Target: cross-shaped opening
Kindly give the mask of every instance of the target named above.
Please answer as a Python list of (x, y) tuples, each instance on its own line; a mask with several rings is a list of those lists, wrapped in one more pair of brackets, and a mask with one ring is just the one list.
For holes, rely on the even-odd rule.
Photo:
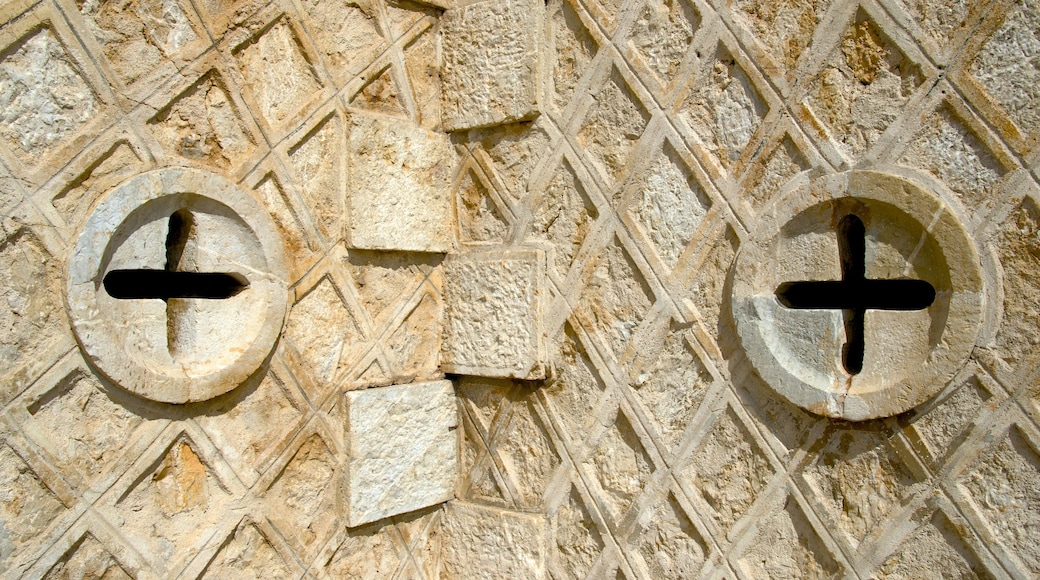
[(240, 293), (250, 285), (243, 276), (232, 273), (214, 273), (183, 271), (186, 247), (194, 234), (195, 225), (193, 216), (185, 209), (172, 214), (169, 219), (166, 243), (166, 264), (164, 270), (141, 269), (137, 270), (111, 270), (102, 281), (107, 293), (115, 299), (158, 299), (165, 300), (183, 298), (206, 299), (227, 299)]
[(170, 354), (175, 358), (192, 351), (196, 338), (195, 307), (183, 299), (227, 299), (240, 293), (249, 286), (248, 281), (240, 275), (233, 273), (213, 273), (192, 271), (196, 265), (195, 218), (188, 210), (182, 209), (172, 214), (169, 219), (166, 243), (166, 263), (164, 269), (112, 270), (103, 279), (105, 290), (115, 299), (161, 299), (166, 303), (167, 319), (167, 344)]
[(842, 350), (843, 366), (848, 373), (854, 375), (862, 371), (865, 347), (864, 340), (864, 318), (866, 309), (913, 311), (928, 308), (934, 301), (936, 293), (934, 287), (925, 280), (899, 279), (876, 280), (865, 278), (866, 263), (865, 226), (860, 218), (854, 215), (847, 215), (839, 222), (837, 233), (842, 279), (838, 281), (800, 281), (783, 283), (776, 289), (776, 296), (783, 306), (794, 309), (842, 309), (847, 340)]

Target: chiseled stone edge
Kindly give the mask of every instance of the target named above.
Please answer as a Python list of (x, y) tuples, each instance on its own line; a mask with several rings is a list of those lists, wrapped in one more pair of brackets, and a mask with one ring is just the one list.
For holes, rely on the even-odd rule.
[[(446, 261), (444, 290), (445, 316), (441, 355), (441, 369), (447, 373), (495, 378), (508, 378), (524, 380), (541, 380), (546, 378), (548, 366), (544, 333), (543, 314), (547, 291), (545, 287), (546, 257), (544, 250), (536, 248), (473, 250), (452, 256)], [(532, 341), (526, 353), (518, 353), (515, 365), (494, 367), (472, 365), (459, 362), (453, 323), (453, 302), (459, 301), (456, 295), (456, 281), (453, 276), (453, 265), (466, 261), (479, 261), (488, 262), (518, 260), (533, 262), (532, 299), (527, 305), (530, 314), (525, 318), (530, 321)], [(507, 332), (511, 329), (500, 329)]]
[[(344, 396), (346, 420), (345, 431), (347, 454), (343, 494), (347, 525), (353, 527), (448, 501), (454, 498), (458, 472), (458, 411), (452, 382), (445, 380), (364, 389), (347, 392)], [(407, 422), (415, 422), (419, 427), (412, 429), (401, 429)], [(388, 421), (392, 421), (393, 431), (385, 432)], [(409, 453), (392, 453), (405, 448)]]
[[(464, 4), (455, 0), (457, 7), (446, 10), (441, 20), (443, 44), (446, 50), (442, 70), (443, 127), (449, 132), (487, 127), (530, 120), (541, 114), (539, 96), (542, 92), (544, 64), (543, 46), (545, 42), (542, 38), (545, 18), (545, 6), (540, 0), (489, 0)], [(492, 90), (501, 88), (497, 83), (492, 87), (463, 86), (461, 79), (451, 58), (452, 47), (462, 45), (455, 37), (465, 30), (460, 25), (469, 13), (486, 10), (488, 6), (497, 6), (507, 9), (522, 11), (521, 23), (523, 36), (527, 44), (522, 61), (504, 63), (505, 70), (520, 70), (522, 94), (511, 95), (509, 99), (492, 99), (489, 94), (484, 102), (502, 102), (508, 100), (508, 110), (491, 110), (490, 106), (478, 112), (460, 110), (448, 95), (468, 93), (478, 90)], [(480, 22), (488, 20), (481, 17)]]

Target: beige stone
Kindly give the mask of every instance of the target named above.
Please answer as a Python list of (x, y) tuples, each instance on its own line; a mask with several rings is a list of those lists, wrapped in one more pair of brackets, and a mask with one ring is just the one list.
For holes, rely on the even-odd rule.
[(507, 377), (523, 379), (542, 379), (546, 371), (541, 313), (544, 296), (544, 252), (536, 249), (524, 250), (488, 250), (470, 251), (451, 257), (445, 268), (445, 325), (442, 352), (442, 368), (445, 372), (493, 377)]
[[(267, 358), (283, 327), (288, 300), (283, 245), (272, 220), (251, 196), (219, 176), (201, 170), (169, 169), (146, 173), (128, 181), (105, 197), (85, 223), (70, 260), (66, 294), (74, 330), (87, 355), (113, 382), (134, 393), (160, 402), (179, 403), (205, 400), (227, 392), (243, 383)], [(236, 283), (238, 291), (223, 289), (220, 298), (205, 293), (201, 276), (223, 276), (222, 284)], [(191, 276), (180, 293), (169, 294), (175, 275)], [(117, 291), (112, 274), (128, 274)]]
[(459, 422), (453, 386), (448, 380), (365, 389), (346, 393), (344, 399), (346, 418), (345, 433), (348, 451), (344, 496), (347, 526), (352, 527), (444, 502), (454, 497), (457, 472), (458, 443), (456, 429)]
[(352, 113), (348, 120), (347, 133), (349, 168), (348, 188), (349, 238), (351, 246), (364, 249), (432, 252), (447, 253), (451, 248), (451, 204), (448, 186), (449, 165), (448, 141), (445, 135), (433, 132), (393, 119)]
[[(790, 401), (812, 412), (849, 420), (863, 420), (903, 413), (939, 392), (968, 358), (982, 320), (984, 293), (977, 251), (967, 232), (943, 205), (941, 199), (905, 175), (868, 171), (854, 171), (802, 184), (788, 194), (772, 214), (763, 215), (753, 242), (745, 244), (737, 258), (732, 313), (749, 361), (766, 382)], [(864, 275), (869, 280), (919, 279), (931, 284), (936, 298), (924, 308), (866, 310), (862, 324), (861, 369), (851, 369), (843, 360), (847, 349), (855, 349), (848, 320), (851, 310), (820, 308), (798, 309), (783, 305), (778, 297), (783, 284), (798, 281), (829, 281), (843, 279), (836, 223), (847, 215), (859, 215), (865, 224)]]
[(442, 20), (444, 65), (443, 71), (444, 89), (443, 103), (444, 127), (449, 131), (477, 128), (531, 119), (540, 113), (538, 102), (541, 85), (541, 51), (544, 5), (536, 0), (487, 0), (447, 10)]
[[(0, 576), (13, 578), (804, 578), (1037, 577), (1040, 492), (1040, 178), (1038, 0), (638, 0), (299, 0), (11, 0), (0, 4)], [(67, 291), (81, 231), (133, 230), (111, 244), (111, 259), (131, 269), (166, 267), (170, 211), (150, 213), (167, 195), (92, 220), (129, 179), (203, 169), (237, 192), (228, 212), (201, 212), (176, 267), (266, 275), (256, 262), (222, 263), (215, 256), (255, 255), (268, 213), (288, 257), (280, 299), (293, 305), (261, 357), (236, 367), (255, 308), (277, 314), (271, 305), (154, 299), (146, 312), (90, 299), (91, 333), (79, 334), (81, 302)], [(864, 368), (851, 379), (840, 358), (846, 329), (841, 311), (780, 309), (774, 304), (777, 283), (842, 276), (834, 224), (851, 207), (866, 221), (869, 277), (923, 279), (948, 288), (928, 310), (866, 312)], [(153, 401), (161, 377), (132, 392), (112, 375), (163, 368), (252, 368), (235, 389), (203, 400)], [(411, 411), (436, 415), (435, 400), (444, 404), (440, 433), (457, 443), (457, 468), (443, 457), (454, 445), (426, 448)], [(808, 412), (769, 370), (797, 379), (827, 377)], [(105, 324), (117, 329), (112, 357), (101, 363), (88, 346)], [(436, 391), (400, 412), (384, 386)], [(438, 462), (434, 475), (389, 487), (396, 471), (415, 473), (424, 458)], [(352, 410), (367, 413), (365, 446), (348, 436)], [(376, 519), (351, 528), (351, 502)], [(442, 348), (453, 322), (470, 325)], [(177, 396), (207, 384), (196, 376)], [(473, 368), (447, 360), (456, 349)]]
[(539, 579), (547, 577), (546, 561), (548, 526), (544, 515), (513, 512), (457, 501), (450, 503), (446, 511), (445, 531), (448, 535), (443, 572), (449, 577), (462, 579), (521, 578)]

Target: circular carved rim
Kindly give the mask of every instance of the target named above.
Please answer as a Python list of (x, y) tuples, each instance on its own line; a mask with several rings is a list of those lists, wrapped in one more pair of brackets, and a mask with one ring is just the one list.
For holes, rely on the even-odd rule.
[[(207, 400), (228, 392), (245, 382), (268, 358), (284, 326), (288, 304), (288, 290), (285, 254), (277, 227), (265, 209), (251, 195), (221, 176), (193, 168), (169, 168), (150, 171), (133, 177), (108, 193), (96, 204), (80, 232), (68, 262), (66, 304), (77, 341), (93, 365), (113, 383), (139, 396), (160, 402), (180, 404)], [(210, 207), (223, 207), (242, 227), (240, 235), (248, 236), (262, 256), (262, 267), (250, 272), (248, 292), (253, 332), (238, 342), (222, 346), (228, 354), (219, 363), (186, 365), (164, 364), (160, 361), (142, 360), (127, 350), (127, 326), (110, 319), (103, 302), (111, 299), (102, 284), (113, 255), (129, 234), (142, 223), (142, 214), (175, 208), (191, 202), (187, 199), (201, 200)]]
[[(897, 415), (917, 406), (941, 391), (964, 364), (974, 346), (983, 315), (984, 298), (982, 269), (975, 244), (953, 211), (937, 195), (905, 175), (879, 171), (855, 170), (811, 181), (803, 175), (790, 182), (778, 201), (761, 214), (756, 231), (742, 246), (734, 263), (731, 309), (741, 343), (754, 370), (774, 390), (793, 403), (813, 413), (846, 420), (857, 421)], [(889, 374), (868, 376), (846, 371), (839, 359), (824, 357), (806, 364), (805, 348), (795, 356), (790, 334), (784, 335), (774, 315), (782, 308), (776, 294), (778, 281), (773, 266), (781, 261), (781, 238), (792, 229), (793, 221), (849, 207), (872, 207), (920, 225), (921, 245), (928, 245), (935, 254), (931, 262), (945, 265), (946, 271), (930, 280), (937, 292), (934, 302), (924, 310), (940, 331), (930, 333), (924, 343), (929, 349), (926, 356)], [(874, 361), (874, 367), (885, 368), (889, 361)]]

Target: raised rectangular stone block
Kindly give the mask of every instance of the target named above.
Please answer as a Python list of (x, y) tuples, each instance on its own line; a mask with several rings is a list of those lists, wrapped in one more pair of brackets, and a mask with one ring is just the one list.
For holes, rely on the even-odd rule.
[(442, 351), (442, 370), (450, 373), (534, 380), (545, 378), (545, 352), (542, 325), (542, 311), (545, 253), (538, 249), (520, 250), (487, 250), (473, 251), (451, 257), (445, 264), (444, 287), (446, 323)]
[(349, 117), (347, 131), (348, 170), (349, 242), (354, 248), (445, 253), (451, 249), (451, 202), (449, 186), (450, 146), (446, 135), (426, 130), (402, 120), (354, 113)]
[(345, 485), (347, 525), (352, 527), (448, 501), (454, 497), (458, 466), (458, 443), (456, 431), (458, 415), (453, 387), (450, 381), (442, 380), (352, 391), (345, 394), (347, 453)]
[(449, 504), (445, 514), (446, 543), (444, 561), (446, 576), (452, 578), (512, 578), (537, 579), (547, 577), (546, 560), (548, 529), (547, 519), (544, 515), (514, 512), (454, 501)]
[(445, 11), (441, 21), (443, 36), (443, 112), (445, 129), (451, 131), (483, 127), (531, 119), (539, 114), (538, 99), (540, 84), (540, 47), (544, 16), (544, 4), (539, 0), (488, 0)]

